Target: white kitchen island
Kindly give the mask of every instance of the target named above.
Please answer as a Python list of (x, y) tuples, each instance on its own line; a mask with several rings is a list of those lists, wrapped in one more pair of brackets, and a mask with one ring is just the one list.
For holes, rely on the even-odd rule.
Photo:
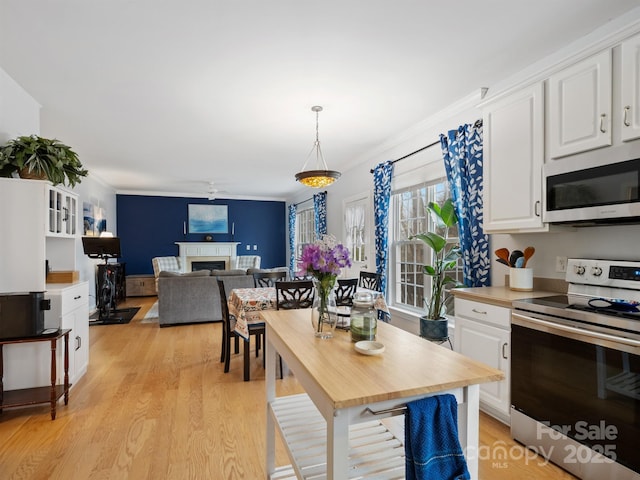
[[(396, 439), (379, 420), (402, 412), (407, 402), (433, 395), (448, 393), (455, 395), (459, 405), (458, 425), (460, 442), (465, 453), (471, 478), (476, 479), (478, 475), (477, 453), (479, 420), (479, 383), (502, 380), (504, 373), (385, 323), (379, 323), (377, 340), (385, 345), (385, 350), (381, 355), (369, 356), (356, 353), (348, 332), (336, 331), (334, 339), (325, 340), (314, 338), (309, 310), (262, 311), (266, 324), (267, 452), (266, 458), (267, 479), (306, 478), (319, 474), (330, 480), (367, 477), (384, 478), (404, 478), (404, 439)], [(276, 397), (276, 353), (280, 354), (307, 393), (300, 395)], [(275, 467), (275, 442), (276, 428), (282, 434), (292, 465)]]

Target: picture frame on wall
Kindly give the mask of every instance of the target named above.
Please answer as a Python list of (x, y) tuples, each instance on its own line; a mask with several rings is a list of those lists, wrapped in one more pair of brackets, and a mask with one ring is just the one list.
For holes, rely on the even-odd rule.
[(95, 236), (95, 208), (93, 204), (89, 202), (83, 202), (83, 236)]
[(228, 206), (224, 205), (188, 204), (188, 229), (190, 234), (196, 233), (215, 234), (228, 233)]

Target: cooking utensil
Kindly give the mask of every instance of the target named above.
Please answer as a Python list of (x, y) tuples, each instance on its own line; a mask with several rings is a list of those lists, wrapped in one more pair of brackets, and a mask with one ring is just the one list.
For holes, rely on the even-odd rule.
[[(509, 265), (509, 253), (508, 249), (504, 248), (500, 248), (495, 251), (495, 253), (498, 258), (503, 260), (506, 265)], [(502, 263), (504, 263), (503, 262), (499, 262)]]
[(525, 248), (524, 253), (524, 261), (523, 268), (526, 268), (528, 260), (532, 257), (535, 252), (535, 248), (531, 246), (529, 246)]
[(523, 252), (519, 250), (514, 250), (509, 257), (509, 264), (513, 267), (515, 268), (517, 259), (524, 256)]
[(518, 257), (515, 263), (515, 268), (523, 268), (524, 263), (525, 259), (524, 255), (523, 257)]
[(503, 264), (507, 266), (510, 266), (508, 262), (501, 258), (499, 258), (498, 257), (497, 262)]

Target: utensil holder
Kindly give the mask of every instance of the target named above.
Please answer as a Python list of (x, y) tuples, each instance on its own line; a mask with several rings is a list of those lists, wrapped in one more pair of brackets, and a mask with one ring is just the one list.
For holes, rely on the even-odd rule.
[(510, 268), (509, 275), (509, 286), (511, 290), (518, 291), (533, 291), (533, 268)]

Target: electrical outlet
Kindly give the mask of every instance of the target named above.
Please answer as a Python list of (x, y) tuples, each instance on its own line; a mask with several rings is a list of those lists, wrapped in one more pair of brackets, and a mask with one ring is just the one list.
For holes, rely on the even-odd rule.
[(258, 248), (257, 245), (254, 244), (253, 246), (253, 250), (256, 251), (257, 251)]
[(250, 245), (246, 245), (246, 250), (249, 251), (250, 249)]
[(568, 261), (567, 257), (561, 256), (557, 256), (556, 259), (556, 266), (555, 268), (556, 272), (562, 273), (566, 272), (567, 268), (567, 261)]

